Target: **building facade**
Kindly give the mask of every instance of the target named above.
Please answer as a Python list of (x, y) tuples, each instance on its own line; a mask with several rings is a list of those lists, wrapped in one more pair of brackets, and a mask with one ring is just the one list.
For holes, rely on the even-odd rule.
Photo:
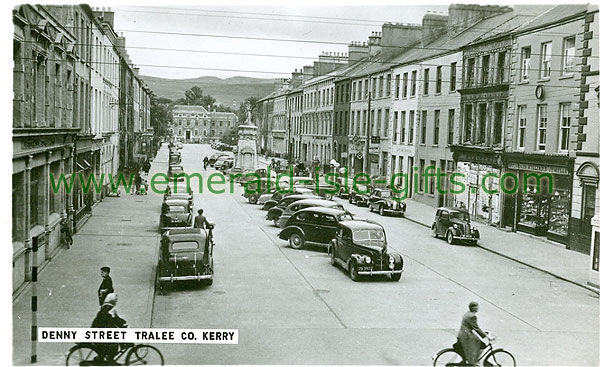
[(203, 106), (181, 105), (175, 105), (172, 111), (173, 119), (172, 124), (169, 128), (170, 133), (180, 141), (187, 143), (196, 143), (216, 141), (226, 134), (229, 130), (237, 127), (237, 117), (234, 113), (226, 112), (209, 112)]

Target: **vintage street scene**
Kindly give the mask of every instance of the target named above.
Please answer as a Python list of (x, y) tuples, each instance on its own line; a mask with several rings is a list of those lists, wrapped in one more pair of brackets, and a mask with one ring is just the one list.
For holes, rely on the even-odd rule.
[(599, 8), (597, 4), (424, 4), (346, 6), (342, 3), (302, 5), (179, 5), (165, 3), (145, 6), (49, 5), (22, 4), (13, 6), (12, 213), (12, 365), (197, 365), (599, 366), (600, 362), (600, 143)]

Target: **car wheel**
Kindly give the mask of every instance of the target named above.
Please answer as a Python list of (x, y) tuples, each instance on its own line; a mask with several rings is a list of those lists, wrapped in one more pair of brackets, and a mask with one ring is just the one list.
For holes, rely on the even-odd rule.
[(273, 221), (273, 222), (276, 227), (280, 227), (278, 225), (278, 218), (274, 218)]
[(251, 195), (248, 199), (249, 203), (252, 204), (256, 204), (258, 199), (259, 198), (255, 196), (257, 195)]
[(355, 262), (351, 262), (350, 265), (349, 269), (350, 277), (352, 281), (358, 281), (360, 276), (358, 275), (358, 271), (357, 266)]
[(394, 281), (399, 281), (401, 279), (402, 273), (398, 273), (400, 274), (392, 274), (391, 276), (391, 280)]
[(438, 238), (437, 229), (436, 225), (434, 225), (436, 224), (432, 225), (432, 234), (434, 238)]
[(331, 246), (330, 255), (330, 263), (333, 267), (334, 266), (336, 265), (335, 258), (335, 249), (333, 245)]
[(300, 249), (302, 248), (304, 244), (304, 240), (302, 236), (298, 233), (293, 233), (289, 238), (289, 243), (292, 248), (296, 249)]
[(374, 209), (372, 205), (370, 204), (369, 203), (369, 208), (370, 212), (373, 212)]
[(333, 196), (332, 194), (328, 194), (326, 193), (324, 197), (326, 200), (331, 200)]
[(379, 214), (382, 216), (386, 215), (385, 214), (385, 212), (382, 206), (379, 208)]
[(451, 245), (455, 243), (454, 237), (452, 231), (448, 231), (446, 238), (448, 243), (449, 244)]

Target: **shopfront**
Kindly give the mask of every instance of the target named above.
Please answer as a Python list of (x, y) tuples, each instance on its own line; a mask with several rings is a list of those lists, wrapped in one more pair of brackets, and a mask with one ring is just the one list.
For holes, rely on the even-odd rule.
[(566, 157), (557, 157), (528, 154), (515, 154), (506, 157), (506, 171), (512, 173), (518, 178), (517, 191), (514, 197), (514, 208), (508, 208), (508, 201), (505, 202), (505, 212), (512, 210), (514, 217), (514, 226), (516, 230), (547, 238), (560, 243), (567, 244), (568, 240), (569, 223), (571, 200), (573, 160)]

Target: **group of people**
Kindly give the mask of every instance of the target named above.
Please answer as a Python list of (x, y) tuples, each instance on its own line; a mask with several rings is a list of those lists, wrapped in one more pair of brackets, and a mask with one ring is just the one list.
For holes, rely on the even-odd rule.
[(146, 159), (143, 163), (138, 166), (136, 165), (135, 169), (134, 186), (135, 184), (134, 190), (130, 191), (133, 196), (135, 194), (140, 195), (147, 195), (148, 191), (148, 184), (147, 179), (141, 176), (143, 175), (147, 177), (151, 166), (150, 160)]

